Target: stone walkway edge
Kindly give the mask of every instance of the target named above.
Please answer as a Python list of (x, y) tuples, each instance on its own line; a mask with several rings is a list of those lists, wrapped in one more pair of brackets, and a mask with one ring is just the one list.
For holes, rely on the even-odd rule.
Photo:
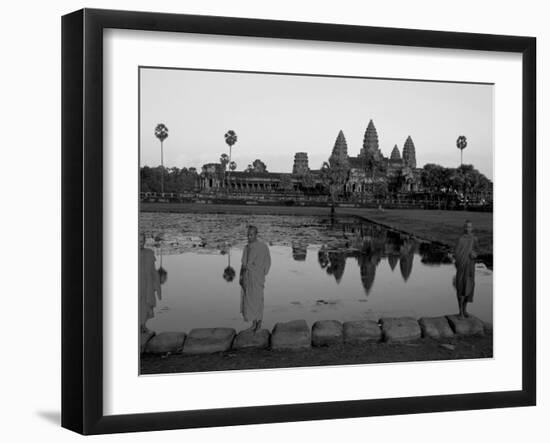
[(277, 323), (271, 332), (265, 328), (255, 332), (244, 330), (237, 333), (235, 329), (222, 327), (218, 328), (195, 328), (187, 334), (183, 332), (164, 332), (157, 334), (151, 331), (140, 334), (140, 353), (164, 354), (169, 353), (181, 353), (191, 355), (212, 353), (243, 349), (295, 350), (336, 345), (345, 343), (358, 345), (369, 342), (389, 342), (399, 343), (415, 341), (427, 337), (438, 340), (464, 336), (492, 334), (492, 324), (485, 322), (470, 314), (469, 318), (461, 318), (456, 315), (450, 315), (435, 317), (423, 317), (418, 320), (412, 317), (383, 317), (378, 320), (361, 320), (341, 322), (336, 320), (318, 320), (310, 328), (305, 320), (296, 320)]

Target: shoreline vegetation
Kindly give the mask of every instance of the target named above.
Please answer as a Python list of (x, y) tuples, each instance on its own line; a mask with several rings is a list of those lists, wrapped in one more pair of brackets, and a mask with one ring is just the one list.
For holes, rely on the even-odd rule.
[[(346, 207), (335, 207), (335, 216), (356, 216), (394, 230), (445, 246), (449, 248), (454, 248), (455, 243), (462, 233), (465, 220), (469, 220), (473, 223), (474, 233), (478, 238), (480, 249), (480, 259), (492, 266), (493, 244), (493, 213), (480, 212), (416, 209), (381, 209)], [(278, 215), (331, 216), (331, 207), (315, 206), (269, 206), (259, 205), (180, 203), (163, 203), (141, 202), (140, 207), (140, 212), (197, 213), (216, 213)]]

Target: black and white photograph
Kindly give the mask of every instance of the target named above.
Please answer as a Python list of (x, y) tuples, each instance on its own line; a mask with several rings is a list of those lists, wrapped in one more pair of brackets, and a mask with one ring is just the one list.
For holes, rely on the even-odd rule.
[(493, 84), (253, 72), (224, 71), (140, 66), (139, 70), (139, 195), (139, 299), (140, 374), (152, 374), (493, 358)]
[(543, 379), (550, 369), (549, 279), (550, 217), (550, 155), (544, 155), (550, 119), (550, 88), (543, 84), (550, 74), (550, 32), (546, 3), (530, 0), (520, 3), (467, 0), (450, 4), (431, 0), (377, 2), (292, 0), (114, 1), (28, 1), (4, 3), (2, 94), (3, 154), (4, 357), (2, 367), (3, 420), (0, 441), (73, 443), (91, 435), (94, 441), (236, 443), (337, 442), (355, 438), (406, 443), (545, 440), (550, 412), (550, 384)]

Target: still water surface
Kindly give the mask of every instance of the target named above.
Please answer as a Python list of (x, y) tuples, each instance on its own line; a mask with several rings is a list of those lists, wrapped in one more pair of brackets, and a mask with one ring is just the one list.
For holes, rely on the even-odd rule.
[[(259, 238), (270, 246), (272, 265), (266, 280), (264, 318), (263, 325), (268, 328), (281, 321), (304, 319), (311, 325), (317, 320), (334, 319), (341, 321), (367, 319), (376, 320), (383, 316), (436, 316), (458, 312), (453, 280), (455, 268), (448, 251), (410, 236), (391, 231), (357, 218), (345, 218), (210, 214), (177, 214), (143, 213), (140, 218), (140, 228), (148, 237), (146, 246), (155, 251), (157, 267), (162, 267), (162, 298), (155, 309), (155, 317), (146, 324), (153, 331), (187, 331), (197, 327), (232, 327), (238, 330), (247, 327), (240, 314), (240, 291), (238, 276), (243, 248), (246, 243), (247, 222), (259, 227)], [(471, 313), (492, 323), (492, 272), (479, 263), (476, 268), (476, 288), (474, 302), (468, 306)]]

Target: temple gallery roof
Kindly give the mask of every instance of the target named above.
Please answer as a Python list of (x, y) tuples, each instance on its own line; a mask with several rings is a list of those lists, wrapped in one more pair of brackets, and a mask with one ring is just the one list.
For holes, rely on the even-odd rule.
[(254, 172), (238, 171), (234, 171), (230, 173), (232, 178), (247, 179), (259, 178), (266, 179), (280, 179), (282, 173), (272, 172)]

